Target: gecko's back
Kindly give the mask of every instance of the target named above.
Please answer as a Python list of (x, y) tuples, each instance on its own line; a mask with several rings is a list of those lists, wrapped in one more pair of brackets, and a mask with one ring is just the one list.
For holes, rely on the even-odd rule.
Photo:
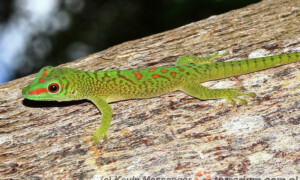
[[(109, 101), (137, 98), (146, 98), (155, 96), (176, 90), (184, 90), (187, 84), (198, 84), (210, 80), (212, 80), (249, 73), (269, 68), (276, 66), (295, 62), (300, 60), (300, 52), (296, 53), (292, 53), (269, 57), (242, 60), (236, 61), (222, 62), (199, 64), (193, 64), (178, 66), (164, 67), (128, 70), (115, 71), (99, 72), (97, 79), (103, 79), (105, 82), (100, 89), (109, 89), (109, 91), (114, 93), (110, 97)], [(96, 94), (97, 89), (95, 91)]]

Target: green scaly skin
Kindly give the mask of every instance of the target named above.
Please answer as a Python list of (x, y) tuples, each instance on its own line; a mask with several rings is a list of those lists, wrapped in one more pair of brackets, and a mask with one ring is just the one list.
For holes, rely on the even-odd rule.
[(153, 97), (173, 91), (180, 90), (192, 96), (203, 100), (212, 99), (224, 98), (234, 105), (236, 99), (243, 104), (248, 103), (239, 96), (255, 97), (255, 93), (244, 93), (239, 91), (239, 89), (209, 89), (199, 84), (207, 81), (245, 74), (293, 62), (300, 61), (300, 52), (292, 53), (267, 57), (226, 62), (220, 62), (214, 63), (210, 60), (223, 56), (216, 53), (210, 56), (196, 57), (179, 57), (175, 66), (128, 70), (121, 70), (117, 71), (113, 70), (101, 72), (89, 72), (66, 68), (43, 67), (36, 78), (31, 84), (23, 89), (22, 94), (26, 99), (45, 101), (49, 100), (64, 101), (87, 99), (93, 102), (102, 113), (102, 121), (101, 126), (93, 133), (94, 144), (98, 143), (101, 138), (106, 139), (112, 116), (112, 110), (108, 103), (123, 100)]

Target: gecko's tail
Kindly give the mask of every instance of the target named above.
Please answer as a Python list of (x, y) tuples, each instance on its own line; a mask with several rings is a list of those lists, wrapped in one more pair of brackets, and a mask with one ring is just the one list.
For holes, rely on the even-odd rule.
[(300, 61), (300, 52), (293, 52), (295, 53), (290, 53), (286, 54), (271, 56), (259, 58), (249, 59), (240, 60), (236, 61), (222, 62), (208, 64), (207, 68), (211, 69), (208, 72), (208, 77), (210, 80), (215, 79), (219, 79), (234, 76), (245, 74), (270, 68), (278, 66), (295, 62)]

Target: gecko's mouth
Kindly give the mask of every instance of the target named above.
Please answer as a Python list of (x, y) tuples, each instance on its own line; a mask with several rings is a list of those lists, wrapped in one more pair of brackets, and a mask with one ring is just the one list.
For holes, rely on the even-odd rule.
[(41, 91), (44, 89), (38, 89), (32, 90), (30, 86), (28, 86), (22, 89), (22, 93), (23, 97), (27, 98), (28, 99), (34, 100), (39, 98), (41, 97), (43, 92)]
[(31, 89), (33, 88), (29, 86), (22, 88), (22, 96), (27, 99), (31, 100), (44, 101), (59, 101), (60, 99), (60, 97), (53, 97), (49, 96), (48, 91), (46, 88), (41, 88)]

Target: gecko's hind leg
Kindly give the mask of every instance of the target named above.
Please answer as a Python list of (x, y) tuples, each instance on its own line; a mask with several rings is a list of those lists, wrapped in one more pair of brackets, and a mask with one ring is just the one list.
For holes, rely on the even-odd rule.
[(182, 90), (188, 94), (192, 96), (203, 100), (214, 99), (224, 98), (225, 99), (234, 106), (236, 104), (236, 100), (240, 102), (242, 104), (247, 104), (247, 101), (244, 99), (240, 98), (240, 96), (245, 96), (254, 97), (257, 95), (256, 94), (251, 92), (249, 93), (240, 92), (240, 88), (217, 89), (209, 89), (199, 84), (192, 83), (188, 83), (184, 85), (183, 84)]
[(220, 54), (222, 53), (215, 52), (217, 53), (214, 53), (210, 55), (205, 55), (201, 57), (193, 56), (181, 56), (177, 59), (176, 64), (176, 66), (182, 66), (192, 64), (190, 63), (197, 64), (203, 64), (210, 63), (214, 62), (212, 60), (226, 55), (228, 54), (227, 52)]

